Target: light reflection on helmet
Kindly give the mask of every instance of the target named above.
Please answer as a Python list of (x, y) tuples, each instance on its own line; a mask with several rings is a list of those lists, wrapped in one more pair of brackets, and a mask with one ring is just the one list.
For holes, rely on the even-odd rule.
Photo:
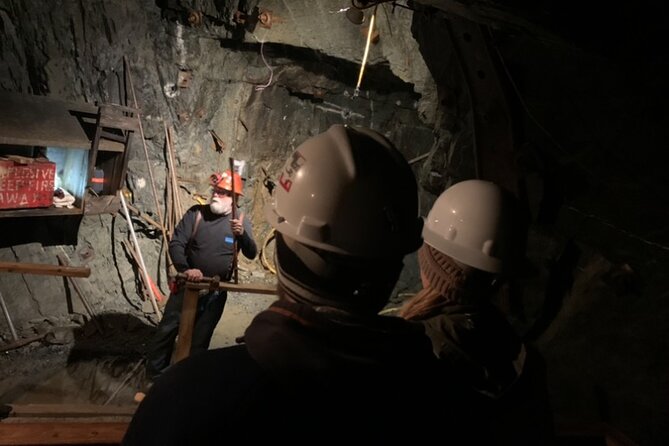
[(492, 273), (500, 273), (506, 268), (506, 263), (510, 260), (512, 239), (513, 217), (510, 199), (499, 186), (491, 182), (480, 180), (467, 180), (456, 184), (448, 188), (438, 197), (428, 215), (423, 232), (425, 243), (463, 264)]
[(403, 155), (384, 137), (371, 129), (334, 125), (330, 129), (303, 142), (288, 159), (280, 175), (272, 202), (266, 206), (266, 215), (269, 222), (277, 231), (307, 246), (342, 255), (365, 257), (401, 256), (414, 251), (420, 246), (422, 221), (418, 215), (418, 196), (415, 178)]

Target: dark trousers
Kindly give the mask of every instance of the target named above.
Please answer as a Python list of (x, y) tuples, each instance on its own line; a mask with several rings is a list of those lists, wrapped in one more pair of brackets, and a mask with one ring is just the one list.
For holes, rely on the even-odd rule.
[[(164, 309), (163, 316), (149, 345), (147, 356), (147, 376), (153, 380), (169, 367), (174, 345), (178, 332), (185, 290), (183, 289), (171, 295)], [(191, 355), (208, 349), (214, 330), (222, 315), (227, 298), (227, 291), (220, 290), (201, 295), (198, 300), (195, 324), (192, 338)]]

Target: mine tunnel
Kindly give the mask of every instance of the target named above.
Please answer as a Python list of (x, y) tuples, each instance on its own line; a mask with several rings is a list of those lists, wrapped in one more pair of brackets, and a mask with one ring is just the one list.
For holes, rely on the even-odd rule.
[[(472, 178), (494, 183), (514, 197), (519, 217), (514, 248), (520, 253), (491, 302), (523, 342), (543, 357), (554, 435), (556, 445), (664, 445), (669, 443), (669, 352), (668, 348), (669, 184), (667, 180), (667, 53), (660, 43), (668, 18), (666, 6), (647, 1), (620, 9), (607, 3), (428, 0), (138, 0), (57, 1), (7, 0), (0, 3), (0, 419), (0, 444), (119, 444), (151, 381), (147, 362), (174, 286), (181, 287), (184, 302), (173, 303), (179, 330), (168, 360), (173, 364), (195, 355), (197, 296), (215, 292), (224, 298), (203, 349), (211, 351), (244, 345), (248, 325), (278, 299), (276, 226), (267, 218), (267, 208), (289, 190), (303, 161), (292, 155), (303, 143), (333, 128), (373, 130), (400, 151), (416, 181), (419, 217), (425, 220), (442, 192)], [(232, 215), (256, 245), (252, 256), (236, 237), (230, 267), (223, 274), (188, 275), (171, 249), (174, 239), (181, 236), (185, 244), (209, 230), (210, 208), (214, 196), (230, 196)], [(379, 315), (398, 319), (401, 307), (423, 288), (416, 249), (404, 257), (402, 270)], [(350, 231), (372, 239), (380, 230), (369, 220), (350, 221)], [(401, 186), (388, 173), (383, 192), (403, 200)], [(361, 200), (356, 192), (345, 199), (340, 222)], [(333, 196), (335, 186), (326, 183), (321, 201)], [(179, 226), (196, 209), (198, 222)]]

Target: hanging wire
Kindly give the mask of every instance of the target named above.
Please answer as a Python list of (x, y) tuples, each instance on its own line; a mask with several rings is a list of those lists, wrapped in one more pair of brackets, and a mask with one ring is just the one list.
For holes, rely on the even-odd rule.
[(265, 89), (270, 86), (273, 80), (273, 70), (271, 66), (267, 62), (264, 56), (264, 39), (260, 40), (254, 35), (253, 35), (256, 40), (260, 43), (260, 54), (264, 64), (268, 68), (270, 72), (270, 76), (268, 82), (263, 85), (257, 85), (254, 87), (255, 91), (261, 91)]

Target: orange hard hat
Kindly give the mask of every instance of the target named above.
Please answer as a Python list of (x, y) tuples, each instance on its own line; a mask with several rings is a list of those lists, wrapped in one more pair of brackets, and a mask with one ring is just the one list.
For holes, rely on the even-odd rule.
[[(232, 185), (232, 176), (230, 170), (227, 170), (222, 173), (215, 173), (211, 175), (210, 180), (212, 187), (214, 187), (231, 191), (233, 190)], [(234, 191), (236, 194), (243, 195), (243, 185), (242, 180), (239, 174), (234, 173)]]

